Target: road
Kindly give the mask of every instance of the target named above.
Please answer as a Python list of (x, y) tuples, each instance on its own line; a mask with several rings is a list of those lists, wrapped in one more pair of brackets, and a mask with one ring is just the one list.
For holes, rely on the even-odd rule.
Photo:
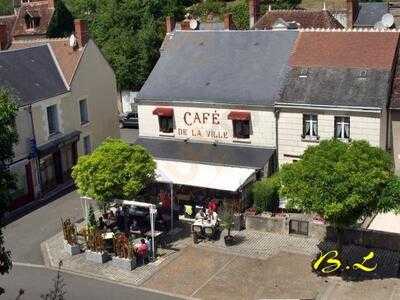
[(4, 234), (6, 241), (6, 246), (12, 250), (12, 257), (14, 261), (36, 264), (44, 264), (40, 249), (40, 243), (55, 235), (56, 233), (61, 231), (61, 222), (60, 217), (65, 218), (70, 217), (72, 221), (76, 221), (84, 217), (79, 195), (74, 191), (42, 207), (11, 223), (4, 228)]
[[(19, 289), (25, 290), (25, 294), (19, 299), (40, 299), (40, 294), (47, 293), (52, 284), (52, 280), (56, 274), (55, 270), (47, 269), (44, 264), (40, 249), (41, 242), (53, 236), (61, 230), (60, 217), (70, 217), (73, 221), (77, 221), (83, 217), (83, 210), (79, 199), (79, 195), (74, 191), (46, 205), (11, 223), (4, 228), (4, 234), (7, 248), (11, 250), (14, 266), (10, 273), (6, 275), (0, 275), (0, 286), (6, 289), (6, 294), (1, 296), (0, 299), (16, 299)], [(68, 273), (64, 273), (64, 280), (67, 292), (66, 299), (171, 299), (177, 299), (156, 292), (146, 291), (138, 288), (130, 287)]]
[[(64, 291), (66, 292), (65, 299), (83, 299), (87, 300), (92, 299), (100, 300), (121, 299), (146, 299), (150, 300), (167, 299), (179, 299), (167, 295), (136, 288), (127, 287), (111, 283), (74, 275), (63, 273), (63, 281), (65, 285)], [(11, 273), (1, 277), (1, 285), (6, 288), (6, 293), (0, 297), (2, 299), (16, 299), (19, 290), (22, 288), (25, 292), (20, 299), (24, 299), (28, 300), (39, 299), (42, 294), (48, 293), (53, 284), (53, 280), (56, 276), (56, 271), (38, 267), (34, 267), (14, 266)]]
[(121, 139), (122, 139), (129, 143), (134, 143), (138, 137), (139, 131), (138, 129), (126, 128), (122, 128), (121, 130), (120, 128), (120, 133)]

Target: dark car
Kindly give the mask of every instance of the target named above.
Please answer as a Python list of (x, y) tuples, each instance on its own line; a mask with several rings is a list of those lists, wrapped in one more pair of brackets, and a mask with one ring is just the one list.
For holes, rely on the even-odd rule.
[(120, 127), (122, 128), (126, 127), (133, 128), (138, 128), (138, 114), (135, 112), (131, 112), (124, 114), (120, 115)]

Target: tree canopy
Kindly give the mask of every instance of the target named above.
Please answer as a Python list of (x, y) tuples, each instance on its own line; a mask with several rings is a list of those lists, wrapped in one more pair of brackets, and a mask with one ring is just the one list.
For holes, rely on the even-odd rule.
[[(12, 266), (11, 257), (11, 252), (4, 247), (4, 238), (1, 230), (2, 218), (11, 199), (11, 191), (15, 186), (15, 179), (7, 166), (12, 160), (14, 156), (13, 148), (18, 140), (18, 136), (15, 123), (18, 107), (14, 99), (8, 91), (8, 90), (1, 88), (0, 91), (0, 274), (8, 273)], [(0, 294), (2, 294), (3, 290), (0, 286)]]
[(55, 1), (55, 8), (53, 16), (48, 28), (47, 36), (51, 38), (60, 37), (65, 37), (71, 34), (73, 30), (73, 17), (71, 13), (65, 5), (63, 1)]
[(138, 145), (130, 145), (118, 139), (106, 139), (92, 154), (80, 157), (77, 164), (73, 167), (72, 176), (81, 194), (92, 198), (96, 200), (100, 207), (104, 207), (113, 199), (132, 199), (145, 187), (154, 180), (156, 165), (151, 155), (142, 147)]
[(309, 213), (317, 213), (322, 216), (335, 227), (340, 228), (355, 224), (360, 218), (379, 212), (385, 212), (399, 207), (400, 185), (399, 179), (394, 176), (392, 169), (392, 160), (390, 155), (382, 149), (370, 145), (365, 141), (355, 141), (347, 143), (335, 139), (327, 141), (323, 141), (317, 146), (309, 147), (304, 153), (301, 160), (283, 166), (279, 174), (282, 186), (281, 195), (288, 198), (288, 208), (297, 208)]
[(159, 58), (159, 50), (165, 35), (165, 16), (172, 16), (176, 19), (182, 19), (184, 16), (184, 7), (192, 1), (184, 0), (110, 0), (105, 1), (83, 0), (69, 0), (68, 5), (72, 10), (75, 16), (87, 19), (89, 22), (89, 27), (91, 35), (102, 50), (105, 56), (114, 69), (116, 76), (119, 88), (128, 89), (139, 90), (144, 83)]

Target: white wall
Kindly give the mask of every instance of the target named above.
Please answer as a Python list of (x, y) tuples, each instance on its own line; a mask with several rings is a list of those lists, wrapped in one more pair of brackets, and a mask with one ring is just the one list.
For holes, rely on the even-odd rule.
[[(193, 140), (209, 141), (211, 142), (216, 140), (226, 143), (243, 143), (267, 147), (275, 147), (275, 120), (273, 111), (226, 109), (228, 108), (211, 108), (197, 107), (193, 106), (189, 107), (174, 106), (174, 132), (171, 134), (159, 133), (158, 115), (153, 115), (153, 111), (158, 107), (165, 107), (160, 105), (148, 105), (138, 104), (139, 122), (139, 135), (151, 137), (167, 136), (184, 139), (189, 137)], [(246, 111), (251, 113), (251, 134), (249, 139), (240, 140), (233, 138), (233, 129), (232, 120), (228, 120), (228, 114), (232, 111)], [(192, 125), (185, 124), (184, 116), (188, 111), (191, 115), (186, 115), (188, 123), (192, 123), (196, 112), (201, 118), (205, 112), (208, 119), (205, 123), (196, 122)], [(220, 124), (213, 124), (212, 119), (214, 113), (218, 121), (214, 122)], [(186, 129), (186, 134), (183, 133)]]
[[(353, 140), (366, 140), (372, 145), (385, 149), (386, 140), (383, 142), (385, 129), (381, 127), (381, 115), (375, 114), (368, 114), (336, 112), (322, 112), (315, 111), (314, 113), (318, 115), (318, 133), (321, 139), (330, 139), (334, 137), (334, 116), (350, 116), (350, 138)], [(308, 146), (317, 145), (316, 141), (306, 141), (302, 139), (303, 129), (303, 111), (293, 111), (285, 110), (280, 113), (278, 124), (278, 139), (279, 165), (292, 162), (295, 157), (289, 157), (284, 155), (295, 156), (300, 156)], [(312, 113), (309, 111), (304, 111), (304, 113)]]

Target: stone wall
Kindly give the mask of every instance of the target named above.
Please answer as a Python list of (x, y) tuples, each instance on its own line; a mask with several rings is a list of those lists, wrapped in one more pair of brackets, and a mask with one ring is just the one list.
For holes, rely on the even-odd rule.
[[(336, 234), (333, 227), (323, 224), (313, 222), (311, 216), (299, 214), (291, 214), (286, 217), (275, 217), (259, 215), (246, 215), (245, 218), (246, 229), (288, 235), (289, 233), (289, 224), (290, 220), (299, 220), (308, 221), (308, 237), (314, 238), (320, 240), (326, 239), (335, 242), (337, 239)], [(400, 234), (358, 228), (356, 229), (349, 228), (344, 230), (343, 239), (343, 244), (351, 244), (371, 248), (380, 248), (395, 251), (400, 251)]]

